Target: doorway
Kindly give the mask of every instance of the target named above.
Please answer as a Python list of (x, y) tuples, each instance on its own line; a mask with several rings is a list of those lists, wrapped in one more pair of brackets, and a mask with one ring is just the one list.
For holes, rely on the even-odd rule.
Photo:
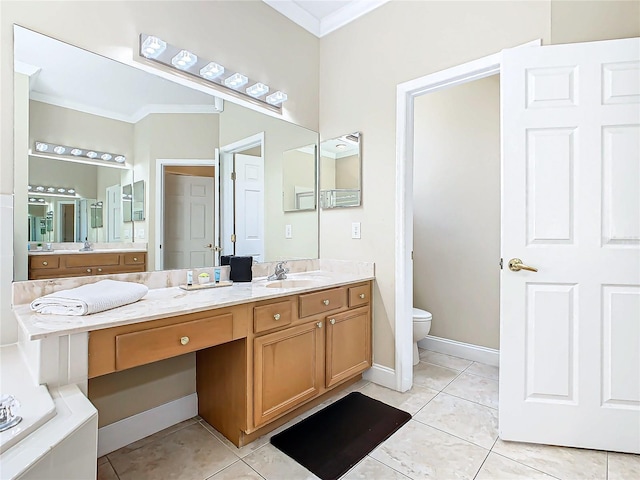
[(220, 241), (220, 196), (219, 161), (215, 159), (156, 159), (156, 186), (155, 242), (155, 270), (182, 268), (193, 268), (211, 266), (219, 263)]

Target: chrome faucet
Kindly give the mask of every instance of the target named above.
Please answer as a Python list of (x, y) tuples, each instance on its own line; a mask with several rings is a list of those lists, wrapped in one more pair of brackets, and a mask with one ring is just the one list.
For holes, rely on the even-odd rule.
[(272, 280), (281, 280), (286, 279), (286, 275), (289, 271), (289, 268), (285, 268), (286, 261), (281, 261), (283, 262), (278, 262), (275, 267), (275, 271), (274, 274), (267, 276), (267, 280), (271, 281)]

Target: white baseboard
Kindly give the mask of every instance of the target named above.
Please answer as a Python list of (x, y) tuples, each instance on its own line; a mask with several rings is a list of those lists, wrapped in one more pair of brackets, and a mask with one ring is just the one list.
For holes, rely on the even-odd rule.
[(433, 336), (427, 336), (426, 338), (419, 341), (417, 345), (421, 348), (430, 350), (436, 352), (454, 356), (477, 362), (495, 366), (499, 366), (499, 350), (489, 348), (456, 341)]
[(397, 389), (396, 373), (394, 369), (374, 363), (371, 368), (363, 373), (363, 377), (364, 379), (385, 387), (395, 390)]
[(192, 418), (198, 414), (197, 393), (189, 395), (140, 413), (98, 429), (98, 457), (102, 456), (182, 421)]

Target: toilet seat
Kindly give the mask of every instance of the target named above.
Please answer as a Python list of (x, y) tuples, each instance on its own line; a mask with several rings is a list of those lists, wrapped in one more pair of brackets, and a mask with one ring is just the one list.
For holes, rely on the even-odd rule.
[(421, 309), (415, 308), (413, 308), (413, 320), (414, 322), (418, 322), (431, 321), (432, 319), (432, 314), (429, 312)]

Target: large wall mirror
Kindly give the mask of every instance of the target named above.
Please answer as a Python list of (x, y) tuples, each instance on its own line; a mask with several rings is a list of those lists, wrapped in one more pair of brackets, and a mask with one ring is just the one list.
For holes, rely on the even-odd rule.
[[(16, 174), (16, 192), (24, 188), (24, 207), (16, 205), (14, 231), (16, 261), (26, 267), (16, 269), (16, 280), (26, 280), (27, 242), (81, 242), (146, 245), (148, 270), (215, 265), (220, 254), (253, 255), (257, 262), (318, 257), (318, 220), (316, 179), (318, 170), (318, 133), (227, 101), (76, 47), (19, 26), (14, 26), (15, 85), (15, 131), (28, 130), (28, 140), (16, 135), (16, 152), (15, 165), (28, 164), (28, 172)], [(67, 146), (122, 155), (127, 161), (116, 162), (37, 150), (35, 142)], [(299, 187), (312, 191), (301, 192), (294, 216), (283, 204), (288, 169), (300, 171)], [(302, 146), (311, 153), (301, 158), (300, 165), (289, 164), (286, 153)], [(193, 208), (180, 210), (185, 203)]]
[(356, 207), (361, 204), (362, 177), (361, 170), (362, 166), (361, 149), (361, 132), (354, 132), (323, 141), (320, 146), (321, 183), (320, 200), (322, 208)]

